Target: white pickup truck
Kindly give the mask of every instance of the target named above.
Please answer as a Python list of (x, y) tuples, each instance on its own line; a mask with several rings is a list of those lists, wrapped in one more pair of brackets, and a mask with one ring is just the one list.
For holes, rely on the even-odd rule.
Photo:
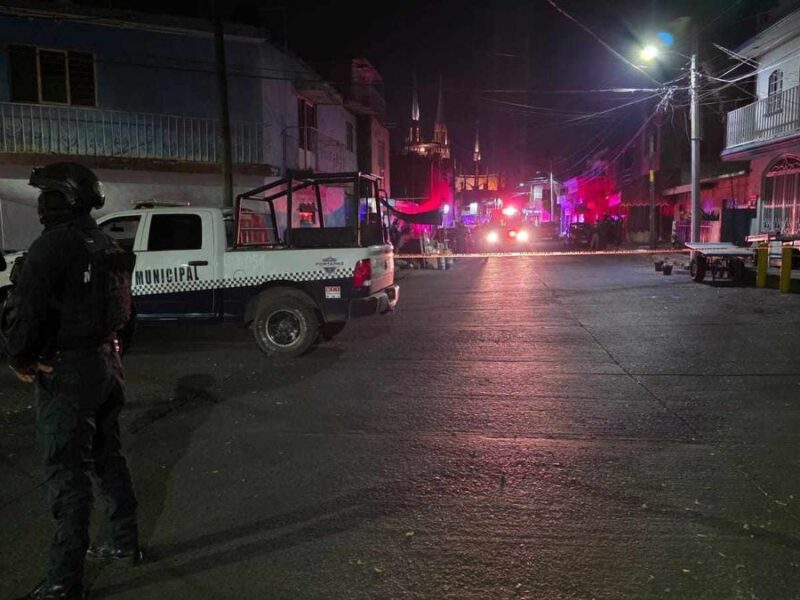
[[(138, 322), (218, 321), (235, 322), (252, 328), (257, 345), (269, 356), (295, 357), (304, 353), (322, 337), (327, 339), (338, 333), (350, 318), (389, 313), (397, 304), (400, 289), (394, 283), (393, 249), (385, 240), (378, 197), (378, 177), (351, 173), (291, 177), (238, 196), (235, 209), (145, 206), (136, 209), (108, 214), (97, 220), (101, 228), (123, 246), (133, 250), (137, 257), (132, 286), (136, 316)], [(349, 223), (342, 227), (325, 227), (322, 197), (328, 186), (339, 186)], [(300, 203), (299, 208), (311, 215), (297, 225), (293, 199), (310, 190), (317, 203)], [(8, 283), (9, 268), (0, 274), (0, 295)], [(284, 219), (279, 219), (279, 204), (285, 205)]]

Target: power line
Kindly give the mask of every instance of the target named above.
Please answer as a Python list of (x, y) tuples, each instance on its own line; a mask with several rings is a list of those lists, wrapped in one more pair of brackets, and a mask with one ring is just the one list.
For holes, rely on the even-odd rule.
[(729, 84), (734, 84), (774, 68), (786, 62), (800, 53), (800, 48), (784, 55), (779, 59), (771, 64), (741, 76), (739, 76), (733, 79), (729, 80), (709, 75), (706, 76), (716, 81)]
[[(475, 90), (484, 93), (503, 93), (514, 94), (512, 93), (543, 95), (558, 95), (598, 93), (613, 93), (628, 94), (644, 92), (652, 93), (658, 91), (658, 88), (601, 88), (597, 89), (577, 89), (549, 90), (531, 89), (527, 90), (519, 89), (509, 89), (505, 90), (501, 89), (493, 90)], [(449, 91), (469, 91), (464, 89), (446, 88)]]
[(621, 116), (617, 121), (609, 127), (600, 129), (584, 146), (579, 147), (579, 149), (570, 153), (565, 156), (557, 158), (555, 162), (569, 162), (575, 157), (584, 152), (586, 148), (591, 146), (595, 143), (597, 139), (604, 138), (608, 136), (611, 130), (621, 124), (624, 119)]
[(534, 113), (539, 112), (569, 116), (585, 116), (590, 113), (586, 113), (562, 110), (548, 107), (537, 106), (488, 98), (480, 97), (481, 100), (504, 106), (523, 109)]
[(758, 68), (758, 61), (753, 60), (746, 57), (713, 42), (713, 46), (722, 52), (735, 60), (739, 61), (740, 64), (746, 64), (753, 68)]
[[(618, 110), (653, 99), (660, 96), (659, 92), (642, 98), (638, 98), (634, 100), (606, 109), (589, 113), (584, 113), (572, 118), (552, 124), (558, 126), (567, 125), (584, 122), (607, 115)], [(541, 109), (542, 107), (527, 105), (519, 103), (511, 103), (493, 100), (493, 102), (504, 105), (523, 110), (531, 109), (533, 113), (537, 109)], [(491, 101), (493, 99), (483, 99)], [(555, 111), (558, 109), (551, 109)]]
[(647, 101), (659, 96), (657, 93), (628, 102), (605, 110), (599, 111), (583, 116), (577, 117), (571, 121), (564, 122), (563, 124), (568, 124), (572, 122), (577, 122), (605, 115), (629, 106)]
[(661, 85), (661, 83), (656, 79), (640, 67), (632, 62), (613, 48), (586, 26), (565, 11), (556, 4), (554, 0), (546, 0), (553, 8), (586, 32), (590, 35), (604, 47), (615, 56), (644, 75), (656, 84)]
[[(315, 71), (310, 69), (305, 71), (300, 70), (253, 67), (255, 70), (274, 71), (275, 75), (240, 70), (248, 65), (229, 65), (228, 77), (274, 81), (289, 81), (297, 83), (321, 83), (333, 85), (345, 85), (372, 87), (372, 84), (328, 79), (324, 78)], [(497, 89), (445, 87), (444, 91), (450, 93), (468, 93), (481, 94), (490, 93), (558, 95), (563, 94), (618, 93), (628, 94), (635, 93), (656, 92), (658, 88), (621, 88), (546, 90), (534, 89)], [(216, 71), (210, 62), (197, 60), (171, 59), (172, 64), (157, 64), (145, 61), (105, 59), (95, 59), (96, 64), (106, 64), (173, 71), (214, 75)], [(393, 89), (412, 89), (411, 85), (388, 85), (384, 83), (382, 87)], [(201, 66), (183, 66), (178, 62), (194, 63), (200, 65), (208, 65), (208, 69)], [(7, 54), (7, 50), (0, 49), (0, 54)], [(142, 55), (148, 57), (153, 55)]]
[[(584, 152), (580, 158), (572, 163), (569, 167), (562, 170), (567, 173), (568, 173), (578, 166), (583, 164), (605, 144), (609, 138), (623, 123), (624, 119), (619, 119), (616, 123), (600, 132), (601, 140), (590, 147), (588, 151)], [(571, 155), (574, 159), (575, 152)], [(593, 140), (598, 138), (596, 136)], [(581, 150), (582, 152), (585, 148)]]
[(718, 13), (716, 17), (707, 23), (700, 29), (697, 31), (697, 35), (698, 35), (710, 27), (729, 12), (744, 0), (735, 0), (724, 9)]
[[(672, 90), (670, 90), (662, 99), (654, 111), (647, 118), (636, 132), (620, 149), (612, 158), (607, 161), (607, 166), (611, 165), (619, 159), (619, 158), (641, 134), (656, 116), (666, 109), (668, 103), (672, 95)], [(589, 181), (595, 178), (599, 177), (599, 175), (593, 175), (588, 178)]]

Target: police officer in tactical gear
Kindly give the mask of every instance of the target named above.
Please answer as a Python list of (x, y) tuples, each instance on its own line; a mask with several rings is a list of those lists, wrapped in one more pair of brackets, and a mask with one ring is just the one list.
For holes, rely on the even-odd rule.
[[(9, 302), (13, 304), (4, 333), (11, 367), (22, 382), (35, 383), (37, 402), (36, 431), (45, 471), (50, 506), (57, 528), (48, 555), (46, 579), (28, 596), (36, 600), (71, 600), (83, 597), (82, 578), (84, 558), (135, 564), (140, 559), (136, 501), (128, 468), (121, 451), (118, 419), (125, 400), (122, 367), (115, 336), (122, 320), (130, 317), (130, 275), (135, 259), (100, 230), (89, 211), (103, 206), (104, 198), (99, 180), (92, 171), (76, 163), (58, 163), (34, 170), (28, 184), (41, 190), (37, 205), (44, 231), (29, 249)], [(92, 482), (94, 478), (107, 503), (111, 537), (107, 543), (89, 548), (89, 522), (93, 501)]]

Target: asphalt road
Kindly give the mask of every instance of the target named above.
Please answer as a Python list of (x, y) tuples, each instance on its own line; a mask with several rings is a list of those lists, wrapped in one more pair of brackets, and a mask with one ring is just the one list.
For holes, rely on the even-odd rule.
[[(800, 315), (797, 298), (772, 291), (693, 284), (685, 273), (662, 277), (644, 257), (590, 257), (465, 259), (451, 271), (401, 271), (401, 307), (395, 315), (352, 323), (339, 337), (302, 359), (277, 365), (262, 358), (247, 333), (224, 327), (144, 330), (127, 360), (130, 401), (122, 424), (139, 497), (147, 563), (130, 570), (110, 567), (87, 570), (93, 598), (150, 599), (528, 598), (533, 599), (800, 599), (800, 474), (798, 454), (800, 423)], [(33, 448), (31, 390), (0, 373), (0, 599), (22, 595), (38, 581), (51, 531)]]

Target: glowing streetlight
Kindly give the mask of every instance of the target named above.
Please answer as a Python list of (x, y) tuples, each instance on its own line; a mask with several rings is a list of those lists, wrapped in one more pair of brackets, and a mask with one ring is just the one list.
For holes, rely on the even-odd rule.
[(641, 49), (640, 54), (641, 59), (647, 62), (650, 62), (657, 58), (660, 52), (658, 47), (654, 45), (650, 44)]

